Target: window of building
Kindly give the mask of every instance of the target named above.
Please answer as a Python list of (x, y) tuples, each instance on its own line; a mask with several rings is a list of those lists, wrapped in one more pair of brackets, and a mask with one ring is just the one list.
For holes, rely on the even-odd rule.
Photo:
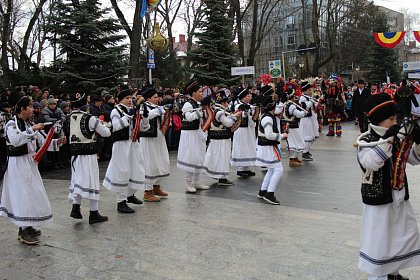
[(288, 38), (287, 44), (290, 45), (296, 44), (295, 43), (295, 35), (289, 35)]
[(286, 28), (288, 29), (292, 29), (294, 28), (295, 20), (294, 16), (292, 15), (290, 16), (288, 16), (286, 20)]

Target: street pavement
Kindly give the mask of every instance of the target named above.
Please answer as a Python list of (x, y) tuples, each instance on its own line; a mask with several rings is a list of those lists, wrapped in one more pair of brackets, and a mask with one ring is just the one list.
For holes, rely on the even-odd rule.
[[(314, 162), (305, 162), (301, 168), (289, 168), (287, 158), (283, 159), (284, 173), (276, 192), (281, 205), (275, 206), (264, 203), (256, 197), (264, 172), (258, 168), (253, 168), (257, 175), (248, 179), (237, 178), (235, 170), (231, 169), (230, 179), (236, 183), (233, 187), (217, 187), (216, 181), (203, 175), (201, 181), (212, 186), (210, 190), (191, 194), (184, 193), (184, 173), (176, 169), (176, 152), (171, 152), (171, 176), (165, 179), (162, 184), (170, 196), (158, 203), (147, 203), (134, 207), (136, 214), (119, 214), (116, 210), (116, 195), (103, 188), (101, 193), (100, 212), (110, 217), (107, 223), (88, 225), (89, 206), (87, 201), (82, 201), (83, 220), (75, 220), (69, 217), (71, 206), (67, 199), (71, 169), (48, 171), (42, 172), (47, 192), (53, 209), (54, 221), (42, 228), (41, 244), (37, 246), (26, 246), (17, 241), (17, 228), (0, 218), (0, 279), (243, 279), (337, 279), (368, 279), (357, 267), (362, 208), (360, 189), (361, 171), (357, 164), (354, 144), (359, 128), (352, 123), (345, 123), (343, 137), (326, 137), (324, 132), (312, 148)], [(420, 173), (416, 167), (409, 166), (407, 170), (410, 187), (410, 200), (418, 217), (420, 213)], [(420, 266), (401, 271), (412, 279), (420, 279)], [(107, 162), (100, 162), (100, 177), (102, 181), (107, 166)], [(287, 157), (287, 152), (283, 150), (283, 157)]]

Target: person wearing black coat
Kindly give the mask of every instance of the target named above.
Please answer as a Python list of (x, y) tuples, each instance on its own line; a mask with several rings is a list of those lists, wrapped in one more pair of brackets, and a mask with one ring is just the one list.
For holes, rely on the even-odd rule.
[(397, 104), (398, 110), (397, 116), (399, 120), (405, 117), (409, 117), (411, 114), (412, 104), (411, 104), (413, 101), (414, 106), (418, 108), (419, 105), (414, 95), (412, 90), (407, 86), (407, 82), (404, 78), (401, 82), (401, 86), (397, 91), (395, 94), (394, 99)]
[(365, 101), (371, 94), (370, 92), (365, 86), (364, 80), (359, 80), (357, 83), (357, 89), (353, 92), (352, 109), (353, 114), (358, 120), (360, 131), (362, 133), (367, 131), (368, 129), (368, 121), (366, 116), (365, 115), (363, 110)]

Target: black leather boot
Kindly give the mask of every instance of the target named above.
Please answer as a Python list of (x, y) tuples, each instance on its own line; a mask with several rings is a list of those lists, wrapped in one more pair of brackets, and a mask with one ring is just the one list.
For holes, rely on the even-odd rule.
[(134, 196), (136, 195), (131, 195), (133, 196), (127, 197), (127, 203), (130, 203), (140, 205), (144, 203), (136, 197)]
[(89, 222), (89, 224), (91, 224), (103, 222), (108, 221), (108, 217), (107, 216), (103, 216), (99, 214), (98, 210), (94, 211), (90, 211)]
[(38, 230), (34, 228), (31, 226), (30, 225), (27, 229), (32, 236), (37, 236), (41, 235), (41, 230)]
[(126, 200), (123, 201), (118, 203), (117, 206), (117, 211), (120, 213), (135, 213), (135, 210), (131, 209), (133, 208), (128, 207), (127, 202)]
[(70, 216), (71, 217), (75, 219), (82, 219), (83, 217), (80, 210), (80, 204), (73, 204), (72, 209)]

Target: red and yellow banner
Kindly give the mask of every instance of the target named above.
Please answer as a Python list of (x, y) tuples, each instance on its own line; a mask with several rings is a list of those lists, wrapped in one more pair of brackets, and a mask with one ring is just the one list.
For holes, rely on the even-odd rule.
[(414, 35), (417, 41), (420, 43), (420, 31), (414, 31)]
[(376, 42), (381, 46), (385, 48), (393, 48), (399, 44), (404, 37), (406, 33), (407, 32), (404, 31), (400, 32), (392, 32), (374, 33), (374, 37)]

